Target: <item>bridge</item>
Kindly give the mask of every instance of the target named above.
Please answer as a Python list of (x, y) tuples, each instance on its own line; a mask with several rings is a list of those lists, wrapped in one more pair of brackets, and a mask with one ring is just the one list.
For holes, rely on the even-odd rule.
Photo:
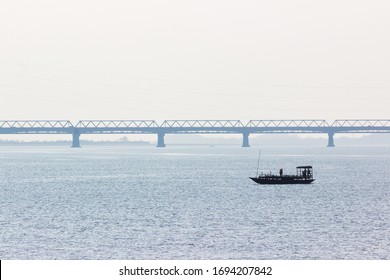
[(72, 147), (80, 147), (80, 136), (83, 134), (153, 134), (157, 135), (157, 147), (165, 147), (165, 143), (164, 138), (166, 134), (241, 134), (243, 138), (242, 143), (242, 147), (249, 147), (249, 136), (255, 134), (328, 134), (328, 147), (334, 147), (334, 134), (339, 133), (390, 133), (390, 119), (360, 119), (356, 120), (346, 119), (329, 122), (325, 120), (251, 120), (244, 124), (239, 120), (165, 120), (159, 124), (153, 120), (81, 120), (75, 126), (68, 120), (6, 120), (0, 121), (0, 134), (67, 134), (72, 135)]

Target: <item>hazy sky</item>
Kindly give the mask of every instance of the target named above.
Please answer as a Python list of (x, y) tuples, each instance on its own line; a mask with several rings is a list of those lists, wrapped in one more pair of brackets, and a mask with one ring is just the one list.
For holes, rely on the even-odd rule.
[(0, 8), (0, 119), (68, 119), (74, 121), (81, 119), (272, 119), (285, 119), (390, 118), (390, 0), (353, 1), (339, 0), (316, 1), (290, 0), (255, 1), (209, 0), (205, 1), (167, 0), (118, 1), (88, 0), (47, 1), (39, 0), (1, 0)]

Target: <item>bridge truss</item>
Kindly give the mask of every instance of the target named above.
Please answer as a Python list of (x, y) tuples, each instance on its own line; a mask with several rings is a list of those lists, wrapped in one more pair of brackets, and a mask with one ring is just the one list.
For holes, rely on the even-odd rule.
[(72, 133), (74, 128), (71, 122), (67, 120), (4, 120), (0, 122), (0, 134), (67, 134)]

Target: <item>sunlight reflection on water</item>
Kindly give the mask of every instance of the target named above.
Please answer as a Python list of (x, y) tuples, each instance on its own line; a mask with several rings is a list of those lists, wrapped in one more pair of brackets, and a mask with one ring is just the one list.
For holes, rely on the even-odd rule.
[(320, 147), (289, 147), (263, 146), (259, 170), (276, 172), (283, 167), (286, 173), (294, 173), (296, 165), (313, 164), (316, 181), (311, 185), (259, 186), (247, 178), (256, 174), (258, 147), (247, 149), (231, 146), (201, 147), (169, 147), (157, 150), (153, 147), (115, 147), (101, 149), (97, 147), (84, 147), (80, 150), (66, 147), (0, 147), (0, 162), (1, 236), (0, 258), (5, 259), (390, 259), (390, 147), (338, 147), (331, 149)]

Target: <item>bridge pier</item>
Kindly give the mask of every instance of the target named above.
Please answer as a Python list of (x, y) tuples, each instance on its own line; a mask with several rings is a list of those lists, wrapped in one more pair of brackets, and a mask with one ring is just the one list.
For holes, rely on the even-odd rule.
[(74, 148), (78, 148), (82, 147), (80, 145), (80, 132), (76, 129), (75, 129), (72, 134), (72, 146), (70, 147)]
[(166, 146), (164, 142), (164, 139), (165, 133), (161, 132), (158, 132), (158, 136), (157, 145), (156, 147), (164, 147)]
[(333, 132), (329, 132), (328, 135), (328, 143), (327, 147), (335, 147), (334, 142), (334, 134)]
[(244, 132), (243, 134), (243, 138), (242, 147), (250, 147), (249, 142), (249, 134), (248, 132)]

